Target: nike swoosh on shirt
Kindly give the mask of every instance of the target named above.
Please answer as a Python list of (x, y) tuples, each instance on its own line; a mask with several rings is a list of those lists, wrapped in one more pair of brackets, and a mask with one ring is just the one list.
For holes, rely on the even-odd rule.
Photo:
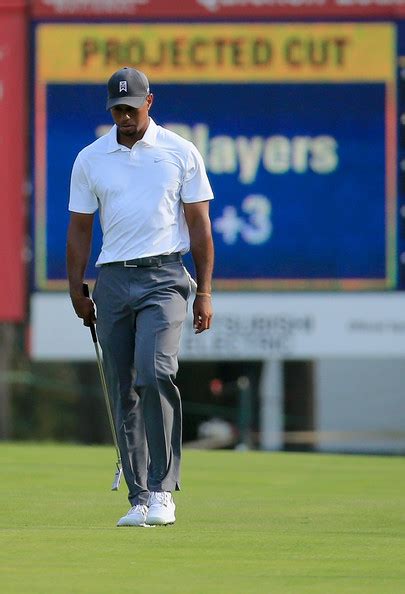
[(171, 157), (156, 157), (158, 158), (154, 158), (154, 163), (163, 162), (169, 163), (174, 166), (180, 169), (181, 168), (179, 163), (171, 159), (169, 158)]

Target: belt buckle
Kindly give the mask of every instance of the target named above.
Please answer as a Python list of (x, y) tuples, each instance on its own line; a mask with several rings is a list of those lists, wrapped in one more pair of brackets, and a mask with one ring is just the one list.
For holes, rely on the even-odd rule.
[(128, 261), (124, 261), (124, 267), (131, 268), (136, 268), (139, 266), (136, 264), (129, 264)]
[(162, 265), (162, 258), (159, 256), (152, 256), (144, 259), (145, 261), (146, 262), (140, 266), (149, 267), (161, 267)]

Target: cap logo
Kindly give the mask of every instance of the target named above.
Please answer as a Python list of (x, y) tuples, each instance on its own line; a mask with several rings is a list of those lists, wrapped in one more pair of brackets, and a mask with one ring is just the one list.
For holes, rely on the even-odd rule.
[(124, 80), (119, 82), (119, 92), (121, 93), (122, 91), (127, 92), (127, 81)]

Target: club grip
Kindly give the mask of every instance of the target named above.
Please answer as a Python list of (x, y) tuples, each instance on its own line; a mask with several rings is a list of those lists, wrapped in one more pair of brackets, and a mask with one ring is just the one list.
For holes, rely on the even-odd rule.
[[(97, 343), (97, 337), (96, 330), (94, 324), (95, 323), (90, 323), (90, 326), (89, 326), (91, 333), (93, 342), (96, 343)], [(84, 296), (90, 298), (88, 283), (83, 283), (83, 292)]]
[(83, 283), (83, 294), (84, 296), (89, 298), (90, 296), (89, 291), (89, 287), (87, 283)]

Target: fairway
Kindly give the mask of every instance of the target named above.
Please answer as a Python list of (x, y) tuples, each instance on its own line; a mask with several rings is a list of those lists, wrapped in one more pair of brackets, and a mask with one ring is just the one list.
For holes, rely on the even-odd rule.
[(182, 491), (176, 495), (177, 521), (174, 526), (151, 528), (115, 528), (116, 521), (128, 508), (125, 485), (116, 493), (109, 491), (114, 469), (113, 448), (54, 445), (4, 444), (0, 446), (2, 476), (0, 491), (0, 589), (3, 594), (113, 594), (117, 593), (182, 594), (405, 594), (405, 459), (401, 458), (223, 451), (219, 452), (185, 451), (182, 476)]

